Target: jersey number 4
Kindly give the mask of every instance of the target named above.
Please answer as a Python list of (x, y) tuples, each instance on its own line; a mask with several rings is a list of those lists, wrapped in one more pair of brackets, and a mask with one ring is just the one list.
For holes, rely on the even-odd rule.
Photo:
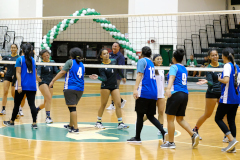
[(79, 67), (77, 74), (79, 77), (80, 79), (82, 76), (82, 67)]

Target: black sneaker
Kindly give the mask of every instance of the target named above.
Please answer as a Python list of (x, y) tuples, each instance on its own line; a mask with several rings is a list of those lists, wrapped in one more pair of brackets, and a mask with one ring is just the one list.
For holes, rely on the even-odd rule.
[(73, 126), (71, 130), (69, 130), (69, 133), (72, 133), (79, 134), (79, 129), (74, 129)]
[(3, 121), (3, 124), (6, 126), (14, 126), (14, 122), (11, 123), (10, 121)]
[(139, 138), (138, 140), (136, 137), (132, 137), (132, 138), (127, 140), (127, 142), (134, 143), (141, 143), (141, 139)]
[(69, 130), (69, 131), (73, 129), (73, 126), (71, 126), (68, 124), (69, 125), (64, 125), (64, 128)]
[(32, 129), (38, 129), (38, 128), (37, 124), (32, 124)]

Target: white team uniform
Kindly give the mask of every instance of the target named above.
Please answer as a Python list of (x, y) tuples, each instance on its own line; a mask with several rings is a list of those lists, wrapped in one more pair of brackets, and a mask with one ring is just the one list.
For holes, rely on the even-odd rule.
[(159, 75), (155, 75), (156, 79), (158, 93), (158, 97), (156, 98), (165, 98), (164, 93), (164, 87), (165, 83), (164, 70), (158, 70)]

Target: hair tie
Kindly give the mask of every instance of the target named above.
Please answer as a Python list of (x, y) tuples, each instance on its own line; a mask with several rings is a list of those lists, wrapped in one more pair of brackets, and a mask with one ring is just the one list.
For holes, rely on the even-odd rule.
[(78, 57), (80, 56), (75, 56)]
[(232, 55), (232, 53), (229, 53), (229, 55)]

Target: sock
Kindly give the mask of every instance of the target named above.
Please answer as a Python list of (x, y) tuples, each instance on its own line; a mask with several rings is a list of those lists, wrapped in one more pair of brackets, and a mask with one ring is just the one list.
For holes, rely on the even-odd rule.
[(195, 125), (194, 131), (198, 132), (198, 129), (200, 129), (196, 126)]
[(49, 117), (50, 117), (50, 111), (46, 111), (46, 116)]
[(121, 102), (122, 104), (123, 100), (121, 97)]
[(37, 107), (37, 111), (40, 111), (42, 109), (39, 107)]
[(112, 105), (114, 105), (114, 101), (112, 99)]
[(118, 119), (118, 123), (122, 123), (122, 117), (121, 117), (119, 118)]
[(22, 111), (22, 107), (20, 105), (19, 110)]
[(174, 142), (169, 142), (170, 144), (174, 144)]
[(2, 106), (2, 109), (5, 110), (5, 106)]
[(96, 121), (101, 123), (102, 121), (102, 117), (97, 117), (98, 120)]

